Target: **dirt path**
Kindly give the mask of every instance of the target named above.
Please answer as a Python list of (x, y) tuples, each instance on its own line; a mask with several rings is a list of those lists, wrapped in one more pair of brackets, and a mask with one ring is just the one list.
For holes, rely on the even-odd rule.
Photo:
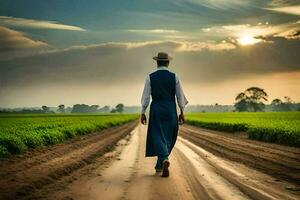
[(186, 125), (181, 128), (181, 136), (185, 138), (206, 150), (218, 156), (237, 162), (239, 162), (275, 177), (279, 180), (285, 180), (300, 185), (300, 149), (296, 148), (260, 142), (238, 137), (240, 135), (230, 134), (198, 128), (193, 126)]
[(109, 128), (97, 133), (90, 134), (74, 139), (62, 144), (55, 145), (38, 150), (26, 153), (0, 162), (0, 199), (6, 200), (13, 199), (30, 199), (34, 198), (35, 194), (47, 189), (48, 186), (54, 190), (59, 189), (74, 179), (71, 175), (75, 172), (92, 164), (95, 166), (100, 165), (105, 162), (105, 157), (101, 156), (107, 152), (112, 150), (117, 142), (129, 134), (136, 125), (138, 121), (134, 121), (121, 126)]
[[(300, 149), (286, 147), (247, 140), (234, 135), (205, 130), (185, 125), (180, 128), (180, 136), (170, 158), (170, 178), (162, 178), (154, 172), (155, 158), (144, 158), (145, 146), (146, 126), (139, 125), (134, 128), (135, 122), (94, 136), (86, 136), (86, 139), (71, 142), (41, 153), (37, 153), (30, 159), (19, 158), (19, 162), (15, 160), (0, 163), (0, 169), (5, 169), (5, 165), (15, 166), (14, 169), (7, 169), (0, 172), (5, 178), (0, 181), (2, 187), (6, 181), (22, 181), (26, 183), (25, 179), (30, 178), (30, 184), (49, 176), (52, 172), (69, 165), (73, 159), (78, 163), (86, 158), (81, 152), (93, 152), (89, 162), (84, 161), (85, 165), (79, 167), (57, 177), (51, 177), (51, 183), (38, 182), (42, 187), (35, 186), (33, 190), (27, 190), (24, 194), (24, 187), (18, 188), (17, 197), (21, 199), (74, 199), (78, 200), (127, 199), (188, 199), (198, 199), (202, 200), (211, 199), (241, 200), (246, 199), (268, 200), (299, 199), (300, 195), (298, 182)], [(115, 151), (104, 154), (106, 146), (112, 146), (116, 140), (122, 138), (131, 130), (130, 134), (118, 142)], [(253, 162), (262, 162), (254, 166)], [(298, 172), (294, 177), (291, 172)], [(60, 152), (59, 147), (65, 151)], [(269, 172), (265, 173), (268, 167)]]
[[(51, 198), (60, 199), (66, 198), (82, 200), (119, 199), (215, 199), (226, 199), (230, 200), (255, 199), (263, 200), (280, 199), (298, 199), (299, 192), (289, 190), (289, 188), (297, 189), (297, 185), (277, 179), (242, 164), (218, 157), (209, 152), (186, 139), (180, 137), (170, 158), (171, 164), (171, 173), (169, 178), (162, 178), (158, 175), (154, 173), (153, 167), (155, 162), (155, 158), (144, 158), (146, 127), (139, 125), (132, 133), (131, 139), (125, 147), (118, 150), (115, 154), (117, 159), (113, 162), (107, 163), (108, 168), (100, 168), (94, 171), (91, 177), (85, 177), (80, 178), (72, 184), (65, 190), (54, 194)], [(189, 126), (181, 127), (181, 135), (183, 135), (183, 131), (188, 131)], [(276, 154), (284, 153), (281, 149), (277, 149)], [(291, 151), (296, 154), (299, 150), (291, 148)], [(229, 137), (228, 140), (238, 140), (237, 138)], [(196, 129), (200, 132), (204, 130)]]

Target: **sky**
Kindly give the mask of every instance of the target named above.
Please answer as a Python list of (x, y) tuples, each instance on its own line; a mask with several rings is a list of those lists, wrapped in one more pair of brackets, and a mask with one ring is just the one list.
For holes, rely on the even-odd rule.
[(135, 0), (113, 0), (109, 1), (99, 0), (53, 0), (49, 1), (31, 0), (0, 0), (0, 107), (25, 107), (46, 105), (55, 106), (62, 104), (69, 106), (77, 103), (96, 104), (101, 106), (122, 103), (126, 105), (139, 105), (146, 75), (156, 70), (156, 62), (151, 58), (161, 51), (169, 53), (173, 58), (169, 69), (178, 75), (190, 105), (201, 104), (233, 104), (235, 96), (249, 87), (256, 86), (265, 89), (269, 96), (269, 103), (275, 98), (291, 97), (296, 102), (300, 102), (300, 0)]

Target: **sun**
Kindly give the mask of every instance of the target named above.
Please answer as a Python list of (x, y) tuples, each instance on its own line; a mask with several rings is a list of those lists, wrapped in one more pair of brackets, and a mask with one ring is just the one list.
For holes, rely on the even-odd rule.
[(244, 35), (246, 36), (243, 36), (238, 39), (237, 40), (239, 44), (244, 46), (248, 45), (252, 45), (257, 43), (260, 42), (260, 39), (257, 39), (252, 36), (248, 35)]

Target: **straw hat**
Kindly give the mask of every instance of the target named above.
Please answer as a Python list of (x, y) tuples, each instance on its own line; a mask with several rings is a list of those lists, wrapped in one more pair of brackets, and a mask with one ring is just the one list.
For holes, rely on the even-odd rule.
[(172, 60), (172, 56), (171, 58), (167, 53), (163, 52), (159, 52), (157, 56), (153, 57), (154, 60), (161, 61), (167, 61)]

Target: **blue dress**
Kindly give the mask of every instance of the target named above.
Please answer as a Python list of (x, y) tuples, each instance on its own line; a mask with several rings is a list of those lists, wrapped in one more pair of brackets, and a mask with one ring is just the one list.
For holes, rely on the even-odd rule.
[(175, 101), (176, 85), (176, 79), (175, 74), (167, 70), (158, 70), (158, 71), (151, 73), (150, 76), (151, 91), (152, 101), (150, 107), (149, 123), (147, 131), (146, 152), (146, 157), (153, 156), (168, 156), (175, 144), (177, 138), (178, 130), (178, 123), (176, 105)]

